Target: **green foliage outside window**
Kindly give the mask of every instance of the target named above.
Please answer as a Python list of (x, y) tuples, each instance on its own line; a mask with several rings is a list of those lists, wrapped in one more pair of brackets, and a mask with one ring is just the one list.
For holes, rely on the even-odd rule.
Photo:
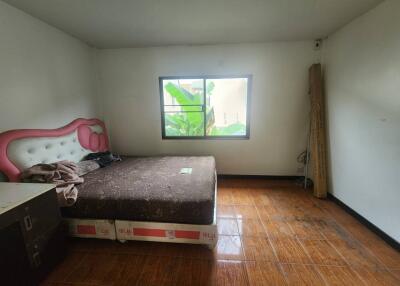
[[(215, 126), (215, 122), (214, 109), (203, 102), (203, 95), (199, 93), (192, 93), (181, 87), (173, 83), (169, 82), (164, 87), (165, 89), (181, 108), (180, 112), (170, 113), (165, 113), (165, 132), (166, 136), (204, 136), (205, 134), (208, 136), (229, 136), (242, 135), (246, 134), (246, 126), (239, 122), (227, 126), (219, 127)], [(211, 80), (206, 87), (206, 100), (208, 102), (214, 88), (214, 84)], [(206, 127), (206, 132), (204, 132), (204, 127)], [(204, 116), (206, 121), (204, 125)], [(202, 109), (205, 108), (205, 113)]]

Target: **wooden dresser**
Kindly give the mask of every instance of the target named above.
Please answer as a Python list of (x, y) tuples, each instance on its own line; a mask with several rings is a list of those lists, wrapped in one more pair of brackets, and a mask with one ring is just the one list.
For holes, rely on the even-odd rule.
[(65, 238), (65, 228), (62, 223), (60, 211), (58, 205), (55, 185), (49, 184), (7, 183), (0, 183), (0, 284), (5, 285), (37, 285), (42, 278), (64, 257), (66, 251)]

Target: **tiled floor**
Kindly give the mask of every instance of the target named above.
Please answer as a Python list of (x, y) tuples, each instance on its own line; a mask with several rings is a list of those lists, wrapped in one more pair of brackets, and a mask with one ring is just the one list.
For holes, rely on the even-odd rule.
[(215, 250), (211, 251), (202, 246), (191, 245), (136, 242), (131, 241), (124, 244), (112, 241), (90, 240), (71, 240), (71, 250), (66, 260), (45, 280), (44, 285), (233, 285), (400, 285), (400, 253), (393, 249), (332, 202), (313, 198), (309, 191), (304, 191), (293, 182), (283, 181), (226, 179), (219, 181), (218, 198), (218, 228), (220, 235), (218, 244)]

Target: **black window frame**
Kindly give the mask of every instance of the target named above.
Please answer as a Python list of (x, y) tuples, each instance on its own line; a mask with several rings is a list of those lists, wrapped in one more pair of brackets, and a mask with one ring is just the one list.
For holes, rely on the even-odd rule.
[[(216, 75), (207, 76), (163, 76), (159, 77), (159, 90), (160, 98), (161, 120), (162, 140), (174, 140), (179, 139), (188, 140), (212, 140), (216, 139), (218, 140), (222, 139), (237, 140), (246, 140), (250, 139), (250, 117), (251, 103), (252, 81), (252, 74), (246, 74), (244, 75), (222, 75), (214, 76)], [(204, 128), (204, 136), (166, 136), (165, 128), (164, 95), (163, 81), (166, 80), (191, 79), (196, 79), (203, 80), (203, 97), (204, 97), (203, 101), (202, 110), (198, 112), (204, 112), (204, 126), (206, 123), (206, 91), (206, 80), (213, 79), (232, 79), (236, 78), (247, 78), (247, 90), (246, 113), (246, 135), (228, 135), (210, 136), (206, 134), (206, 128)]]

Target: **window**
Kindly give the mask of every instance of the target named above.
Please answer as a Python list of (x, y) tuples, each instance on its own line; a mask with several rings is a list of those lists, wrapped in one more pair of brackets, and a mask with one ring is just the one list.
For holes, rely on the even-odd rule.
[(251, 84), (251, 76), (219, 77), (205, 76), (207, 77), (160, 77), (160, 83), (162, 134), (163, 139), (198, 139), (221, 138), (249, 138), (249, 100)]

